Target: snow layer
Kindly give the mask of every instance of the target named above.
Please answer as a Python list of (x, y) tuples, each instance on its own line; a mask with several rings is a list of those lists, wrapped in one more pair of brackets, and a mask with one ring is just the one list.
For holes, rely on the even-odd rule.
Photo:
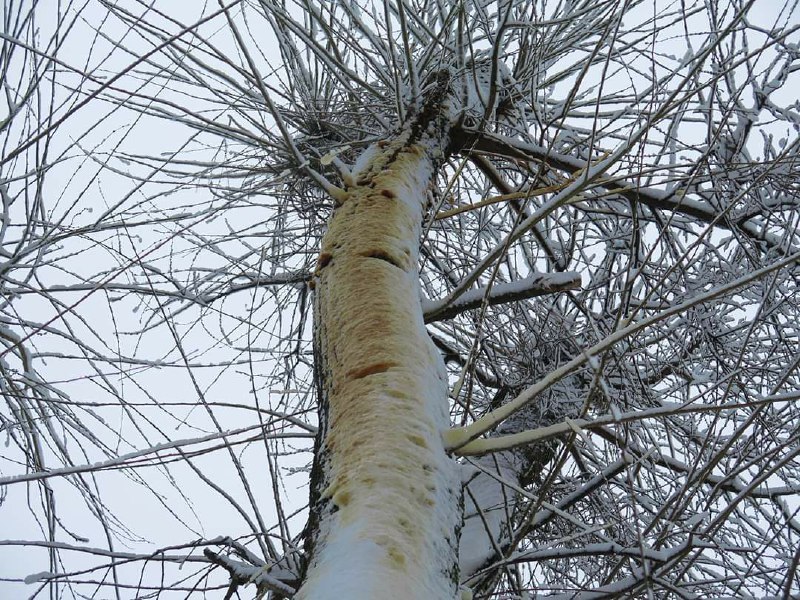
[(506, 484), (504, 480), (516, 485), (521, 467), (519, 459), (514, 451), (505, 451), (489, 456), (481, 457), (475, 461), (481, 468), (469, 482), (468, 491), (464, 498), (465, 508), (464, 523), (461, 534), (459, 562), (462, 581), (475, 573), (489, 561), (496, 557), (496, 551), (510, 543), (509, 516), (507, 504), (508, 496), (515, 494), (514, 490)]

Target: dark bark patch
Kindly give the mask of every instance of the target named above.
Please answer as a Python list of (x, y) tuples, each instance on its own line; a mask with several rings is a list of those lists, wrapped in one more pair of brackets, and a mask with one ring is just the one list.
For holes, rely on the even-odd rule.
[(381, 260), (387, 262), (392, 265), (403, 270), (405, 270), (401, 264), (392, 256), (388, 252), (377, 249), (373, 249), (375, 250), (370, 250), (363, 253), (362, 256), (368, 258), (373, 258)]
[[(407, 435), (407, 439), (412, 443), (420, 447), (425, 448), (428, 446), (427, 442), (424, 437), (416, 434)], [(423, 468), (424, 470), (424, 465)]]
[(394, 362), (390, 361), (385, 361), (350, 370), (347, 374), (348, 378), (352, 380), (359, 379), (372, 375), (385, 372), (398, 365)]
[(319, 256), (317, 266), (317, 270), (320, 270), (327, 266), (331, 261), (333, 257), (331, 253), (323, 252)]
[(347, 506), (351, 500), (351, 494), (348, 492), (343, 492), (335, 496), (334, 501), (338, 507), (342, 508)]
[(404, 554), (396, 548), (392, 547), (387, 550), (387, 553), (391, 561), (399, 568), (404, 568), (406, 563), (406, 558)]

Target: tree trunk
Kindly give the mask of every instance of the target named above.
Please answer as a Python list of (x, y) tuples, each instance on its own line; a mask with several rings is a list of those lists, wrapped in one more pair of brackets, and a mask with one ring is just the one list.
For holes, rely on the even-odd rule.
[(320, 429), (312, 485), (311, 515), (307, 536), (310, 558), (298, 599), (353, 598), (453, 599), (458, 585), (458, 533), (462, 517), (459, 467), (445, 452), (440, 432), (449, 426), (446, 372), (441, 358), (428, 336), (423, 321), (418, 270), (419, 242), (428, 189), (447, 146), (446, 116), (429, 101), (394, 139), (374, 145), (367, 152), (342, 205), (335, 211), (323, 240), (315, 280), (315, 329), (317, 373), (320, 390)]

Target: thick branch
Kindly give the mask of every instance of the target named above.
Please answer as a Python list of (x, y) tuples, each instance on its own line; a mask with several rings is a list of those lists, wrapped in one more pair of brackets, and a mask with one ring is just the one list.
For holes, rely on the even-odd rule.
[[(704, 223), (739, 231), (754, 239), (776, 246), (780, 245), (781, 241), (779, 237), (769, 233), (755, 220), (739, 220), (735, 222), (706, 203), (686, 197), (687, 188), (676, 188), (668, 192), (650, 189), (646, 190), (634, 184), (616, 178), (607, 180), (596, 180), (596, 184), (615, 194), (632, 202), (638, 202), (653, 209), (665, 210), (687, 216)], [(539, 145), (522, 142), (516, 139), (504, 136), (465, 129), (461, 129), (454, 133), (454, 146), (476, 152), (528, 161), (533, 160), (543, 162), (552, 167), (571, 173), (585, 169), (587, 165), (585, 160), (558, 153)]]
[(568, 290), (580, 289), (581, 277), (578, 272), (566, 272), (564, 273), (537, 273), (527, 278), (512, 282), (494, 284), (489, 291), (483, 287), (466, 292), (451, 302), (444, 299), (434, 301), (428, 300), (423, 302), (423, 310), (426, 323), (449, 319), (467, 310), (479, 308), (485, 300), (490, 306), (512, 302)]
[[(521, 432), (493, 437), (477, 439), (452, 449), (457, 456), (478, 456), (494, 452), (503, 451), (531, 444), (538, 443), (570, 433), (582, 434), (583, 430), (599, 429), (609, 425), (640, 421), (646, 419), (682, 414), (688, 414), (706, 412), (718, 412), (775, 403), (776, 397), (766, 396), (758, 400), (718, 405), (707, 405), (696, 403), (677, 404), (673, 405), (666, 403), (657, 408), (622, 413), (616, 412), (589, 419), (566, 419), (562, 422)], [(450, 429), (447, 433), (459, 433), (467, 428)]]

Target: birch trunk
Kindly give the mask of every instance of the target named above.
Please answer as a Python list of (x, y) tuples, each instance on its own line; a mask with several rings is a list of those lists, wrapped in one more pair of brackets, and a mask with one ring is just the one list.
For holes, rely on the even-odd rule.
[(315, 331), (321, 404), (320, 425), (308, 537), (310, 560), (298, 599), (353, 598), (454, 599), (458, 584), (457, 550), (461, 513), (461, 486), (457, 465), (445, 452), (440, 432), (449, 426), (446, 372), (441, 358), (426, 333), (421, 305), (418, 270), (419, 242), (428, 189), (446, 146), (444, 118), (429, 106), (392, 141), (377, 144), (367, 151), (369, 158), (330, 221), (315, 274)]

